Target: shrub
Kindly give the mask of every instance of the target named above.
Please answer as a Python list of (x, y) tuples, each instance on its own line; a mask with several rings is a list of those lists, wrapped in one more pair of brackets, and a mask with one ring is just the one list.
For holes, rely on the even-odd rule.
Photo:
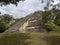
[(6, 29), (6, 25), (5, 24), (0, 22), (0, 33), (4, 32)]

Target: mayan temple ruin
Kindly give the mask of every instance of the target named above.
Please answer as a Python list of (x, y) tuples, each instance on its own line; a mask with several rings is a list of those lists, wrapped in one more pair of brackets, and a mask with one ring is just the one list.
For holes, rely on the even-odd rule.
[(13, 26), (11, 28), (4, 32), (12, 32), (16, 31), (25, 32), (38, 32), (43, 31), (42, 27), (40, 26), (41, 24), (42, 17), (41, 13), (43, 12), (40, 11), (36, 11), (38, 12), (34, 12), (34, 13), (29, 15), (25, 17)]

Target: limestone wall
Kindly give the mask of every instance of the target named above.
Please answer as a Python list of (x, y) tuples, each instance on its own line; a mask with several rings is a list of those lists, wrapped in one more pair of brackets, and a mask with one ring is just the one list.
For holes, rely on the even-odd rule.
[(26, 32), (26, 29), (28, 25), (28, 21), (24, 23), (19, 29), (20, 32)]

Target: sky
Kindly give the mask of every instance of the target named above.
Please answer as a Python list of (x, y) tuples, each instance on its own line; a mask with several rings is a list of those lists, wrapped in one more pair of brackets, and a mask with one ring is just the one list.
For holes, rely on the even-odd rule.
[[(38, 0), (26, 0), (23, 2), (21, 1), (19, 2), (17, 8), (15, 5), (11, 4), (6, 6), (2, 6), (2, 8), (0, 5), (0, 12), (3, 14), (9, 14), (13, 16), (14, 18), (18, 18), (23, 17), (29, 14), (39, 10), (43, 10), (43, 9), (46, 5), (46, 0), (45, 1), (45, 3), (41, 4), (40, 2), (42, 1)], [(55, 4), (59, 2), (58, 0), (55, 0)]]

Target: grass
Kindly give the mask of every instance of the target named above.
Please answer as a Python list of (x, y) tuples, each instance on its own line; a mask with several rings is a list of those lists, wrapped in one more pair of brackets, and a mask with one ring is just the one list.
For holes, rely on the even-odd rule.
[(29, 43), (24, 40), (27, 40), (29, 37), (27, 33), (21, 33), (18, 32), (14, 33), (4, 34), (0, 36), (0, 45), (27, 45)]
[(0, 45), (60, 45), (60, 33), (53, 32), (55, 33), (52, 32), (48, 33), (49, 32), (45, 33), (39, 32), (34, 32), (22, 33), (17, 32), (15, 33), (3, 34), (4, 35), (0, 36)]

